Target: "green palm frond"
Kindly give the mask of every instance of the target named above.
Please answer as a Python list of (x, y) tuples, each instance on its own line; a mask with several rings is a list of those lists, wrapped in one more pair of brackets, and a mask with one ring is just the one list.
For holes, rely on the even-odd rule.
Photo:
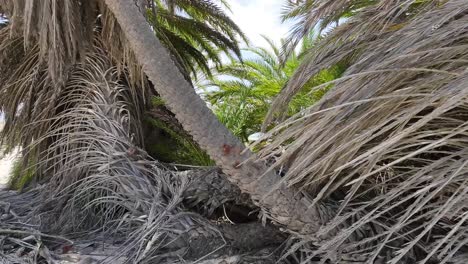
[[(190, 73), (199, 69), (205, 74), (210, 74), (210, 69), (208, 66), (208, 61), (204, 54), (196, 48), (190, 42), (169, 30), (163, 28), (159, 28), (157, 34), (158, 38), (167, 41), (166, 47), (170, 50), (178, 65), (187, 80), (190, 80)], [(195, 60), (196, 64), (193, 64)]]
[[(197, 69), (199, 68), (203, 74), (211, 76), (211, 62), (220, 67), (222, 54), (226, 54), (233, 53), (237, 58), (241, 58), (241, 54), (239, 46), (239, 41), (248, 41), (240, 29), (225, 13), (221, 8), (224, 4), (223, 2), (217, 3), (211, 0), (198, 0), (194, 1), (184, 0), (176, 0), (172, 1), (160, 0), (155, 0), (156, 6), (153, 10), (148, 10), (148, 17), (162, 43), (170, 48), (175, 57), (182, 58), (186, 62), (181, 64), (182, 70), (192, 75), (195, 80), (199, 77)], [(171, 40), (177, 40), (177, 43), (182, 43), (182, 39), (184, 44), (176, 46)], [(192, 46), (190, 49), (188, 45)]]
[[(266, 48), (262, 47), (247, 48), (243, 51), (250, 56), (242, 62), (234, 58), (227, 64), (216, 71), (218, 75), (205, 85), (212, 87), (212, 91), (205, 95), (213, 106), (215, 112), (221, 120), (239, 136), (246, 141), (248, 135), (261, 130), (261, 125), (272, 101), (275, 97), (286, 84), (300, 63), (299, 57), (314, 44), (315, 35), (310, 34), (303, 44), (304, 49), (292, 54), (286, 63), (282, 66), (280, 49), (271, 39), (265, 38), (270, 47)], [(286, 116), (294, 114), (317, 101), (323, 96), (325, 89), (315, 91), (310, 94), (311, 88), (333, 79), (340, 75), (342, 71), (334, 71), (330, 70), (319, 73), (311, 79), (301, 95), (297, 96), (287, 112)]]

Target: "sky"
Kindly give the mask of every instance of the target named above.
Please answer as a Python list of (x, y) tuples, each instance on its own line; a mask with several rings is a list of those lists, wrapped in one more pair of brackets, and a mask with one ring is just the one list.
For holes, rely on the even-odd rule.
[(228, 3), (230, 4), (232, 12), (228, 13), (246, 35), (250, 39), (252, 46), (259, 46), (266, 47), (267, 44), (260, 35), (265, 35), (272, 39), (277, 43), (279, 43), (280, 39), (285, 37), (288, 31), (289, 26), (281, 23), (281, 11), (285, 0), (229, 0)]

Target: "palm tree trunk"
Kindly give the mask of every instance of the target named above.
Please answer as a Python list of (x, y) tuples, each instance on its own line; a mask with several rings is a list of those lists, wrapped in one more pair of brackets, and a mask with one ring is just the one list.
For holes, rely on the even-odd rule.
[(185, 79), (171, 58), (167, 50), (161, 44), (147, 23), (144, 17), (139, 11), (133, 0), (105, 0), (106, 5), (112, 11), (120, 25), (139, 63), (161, 97), (185, 129), (222, 169), (229, 177), (230, 181), (237, 185), (244, 192), (250, 194), (254, 202), (269, 213), (273, 220), (293, 231), (305, 234), (313, 233), (319, 228), (318, 216), (315, 208), (308, 208), (302, 195), (294, 193), (284, 185), (278, 188), (273, 188), (281, 179), (273, 172), (265, 174), (266, 168), (265, 164), (258, 164), (251, 162), (240, 164), (252, 155), (251, 151), (246, 151), (243, 143), (234, 136), (216, 117), (197, 94), (192, 86)]

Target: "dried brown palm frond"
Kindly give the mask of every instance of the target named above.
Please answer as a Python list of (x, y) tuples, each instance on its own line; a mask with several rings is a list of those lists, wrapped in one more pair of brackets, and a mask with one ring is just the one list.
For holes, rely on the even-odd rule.
[[(39, 56), (39, 60), (47, 65), (48, 73), (49, 77), (56, 83), (63, 82), (65, 78), (63, 75), (68, 64), (76, 61), (84, 53), (86, 45), (90, 43), (93, 27), (94, 21), (91, 19), (96, 15), (85, 14), (80, 16), (81, 12), (95, 12), (97, 8), (89, 8), (89, 6), (95, 5), (96, 1), (64, 1), (54, 0), (38, 1), (20, 0), (16, 1), (2, 0), (1, 4), (3, 13), (8, 17), (11, 28), (10, 36), (24, 36), (24, 47), (29, 47), (37, 45), (40, 51)], [(89, 21), (85, 18), (91, 18)]]
[[(124, 242), (116, 253), (105, 261), (109, 263), (124, 256), (128, 263), (172, 262), (182, 257), (199, 258), (218, 247), (230, 248), (218, 229), (199, 216), (182, 211), (183, 194), (187, 191), (190, 179), (166, 170), (159, 169), (155, 165), (137, 145), (140, 135), (137, 118), (142, 99), (131, 86), (127, 85), (99, 46), (94, 46), (94, 52), (89, 51), (82, 63), (76, 64), (68, 73), (68, 79), (61, 91), (48, 126), (24, 151), (27, 152), (36, 149), (39, 153), (37, 166), (44, 175), (51, 175), (38, 195), (27, 205), (36, 209), (22, 215), (26, 222), (30, 221), (40, 225), (39, 230), (47, 233), (78, 234), (84, 232), (98, 232), (105, 235), (107, 239), (120, 239)], [(202, 237), (211, 241), (211, 247), (202, 246), (203, 241), (191, 241)], [(26, 126), (24, 130), (35, 129), (31, 126)], [(197, 251), (191, 250), (197, 246)]]
[[(333, 82), (335, 86), (321, 102), (279, 125), (267, 135), (274, 141), (259, 153), (260, 158), (266, 158), (277, 152), (279, 158), (274, 166), (285, 166), (289, 168), (283, 181), (299, 187), (309, 194), (314, 204), (333, 201), (339, 206), (314, 237), (303, 238), (302, 243), (311, 242), (317, 246), (310, 251), (310, 257), (321, 255), (340, 263), (350, 256), (360, 256), (362, 263), (459, 263), (467, 263), (468, 219), (468, 71), (468, 3), (462, 0), (451, 0), (443, 2), (429, 0), (422, 11), (392, 28), (392, 19), (399, 20), (397, 14), (413, 1), (377, 1), (376, 5), (364, 10), (362, 15), (338, 28), (320, 50), (312, 55), (286, 89), (285, 93), (292, 93), (291, 87), (298, 85), (311, 74), (346, 57), (352, 56), (351, 65), (341, 78)], [(368, 18), (361, 23), (357, 22), (364, 17)], [(283, 153), (278, 149), (285, 147)]]
[(1, 0), (0, 5), (2, 9), (2, 14), (7, 17), (9, 26), (9, 37), (23, 37), (23, 45), (26, 50), (34, 46), (39, 49), (38, 59), (40, 64), (44, 64), (47, 70), (48, 76), (54, 84), (60, 84), (66, 80), (65, 74), (70, 66), (84, 58), (88, 47), (92, 46), (94, 39), (98, 34), (104, 47), (120, 70), (124, 69), (129, 73), (131, 84), (141, 84), (144, 80), (141, 70), (132, 53), (122, 33), (118, 24), (103, 2), (95, 0), (83, 1), (79, 0), (73, 1), (49, 0), (43, 1), (21, 0)]
[[(89, 52), (82, 64), (77, 64), (68, 73), (68, 79), (60, 93), (52, 112), (56, 114), (48, 120), (49, 126), (25, 150), (38, 149), (38, 166), (43, 174), (50, 175), (46, 185), (47, 191), (43, 191), (39, 212), (46, 212), (54, 222), (44, 222), (43, 230), (67, 233), (74, 231), (95, 230), (119, 226), (118, 220), (125, 219), (134, 221), (139, 217), (150, 212), (156, 216), (167, 220), (164, 215), (174, 214), (168, 204), (172, 199), (167, 195), (172, 194), (176, 197), (175, 189), (166, 191), (164, 197), (162, 193), (164, 173), (153, 168), (153, 163), (137, 145), (140, 137), (139, 125), (137, 112), (141, 111), (138, 107), (142, 100), (135, 90), (125, 84), (99, 48), (95, 46), (95, 52)], [(180, 198), (173, 198), (172, 207), (178, 205)], [(27, 126), (23, 130), (34, 130), (33, 126)]]
[[(43, 36), (53, 36), (47, 29), (52, 28), (64, 28), (45, 19), (40, 8), (22, 5), (22, 1), (9, 1), (10, 9), (6, 8), (9, 19), (9, 25), (1, 30), (1, 53), (0, 106), (6, 117), (6, 125), (2, 133), (3, 140), (11, 147), (19, 145), (24, 148), (25, 160), (35, 159), (30, 164), (35, 164), (35, 174), (39, 180), (41, 175), (47, 178), (47, 182), (41, 193), (41, 199), (31, 201), (37, 210), (32, 215), (47, 215), (39, 230), (66, 233), (74, 231), (107, 230), (120, 226), (115, 232), (135, 232), (142, 223), (148, 223), (152, 235), (164, 237), (154, 242), (176, 239), (188, 227), (182, 224), (192, 217), (177, 217), (181, 198), (176, 195), (177, 188), (167, 189), (169, 174), (154, 168), (154, 161), (147, 159), (146, 153), (138, 147), (141, 143), (141, 123), (140, 116), (144, 109), (146, 85), (141, 82), (143, 76), (132, 75), (139, 66), (128, 67), (131, 57), (116, 39), (119, 31), (110, 15), (102, 14), (102, 29), (92, 24), (89, 28), (75, 23), (71, 31), (89, 31), (86, 39), (79, 39), (79, 35), (70, 34), (70, 47), (53, 39), (38, 41)], [(43, 8), (52, 8), (52, 12), (62, 12), (69, 1), (42, 1)], [(132, 237), (128, 251), (138, 247), (145, 248), (145, 236)], [(149, 213), (158, 219), (160, 226), (140, 218)], [(142, 259), (149, 256), (147, 250), (134, 253), (134, 259)], [(31, 30), (18, 23), (27, 23), (28, 17), (40, 20), (31, 22)], [(66, 40), (67, 32), (56, 32), (57, 38)], [(183, 228), (177, 234), (162, 227), (168, 223), (174, 231)], [(59, 44), (68, 50), (65, 55), (53, 44)], [(71, 43), (78, 41), (85, 46), (75, 49)], [(26, 3), (37, 5), (38, 1), (26, 1)], [(60, 13), (61, 18), (67, 18), (67, 14)], [(72, 10), (75, 16), (81, 10)], [(35, 28), (45, 22), (44, 28)], [(153, 246), (152, 252), (161, 247)], [(19, 27), (25, 32), (16, 32)], [(107, 45), (117, 45), (114, 49)], [(77, 21), (69, 21), (71, 25)]]
[[(281, 113), (294, 96), (310, 79), (323, 69), (327, 69), (341, 63), (352, 64), (364, 50), (372, 49), (374, 42), (387, 37), (397, 30), (408, 24), (415, 16), (440, 5), (444, 1), (432, 0), (354, 0), (350, 1), (344, 0), (330, 1), (322, 0), (318, 1), (312, 0), (299, 5), (293, 5), (284, 16), (284, 20), (293, 19), (298, 19), (283, 49), (284, 57), (288, 56), (295, 48), (302, 38), (318, 27), (322, 29), (329, 28), (331, 23), (347, 16), (352, 16), (347, 21), (327, 34), (325, 38), (306, 54), (304, 63), (298, 68), (291, 79), (275, 100), (265, 120), (265, 125), (273, 121), (276, 113)], [(438, 25), (430, 25), (431, 28)]]
[[(100, 25), (101, 23), (100, 39), (105, 49), (115, 65), (119, 72), (126, 71), (128, 78), (129, 85), (145, 88), (148, 86), (147, 79), (141, 68), (141, 66), (136, 59), (126, 38), (113, 14), (109, 10), (103, 1), (98, 1), (98, 8), (100, 16)], [(144, 99), (146, 98), (145, 93), (149, 93), (144, 89), (140, 91)]]
[[(120, 74), (124, 74), (127, 82), (134, 89), (139, 89), (139, 94), (143, 99), (143, 103), (140, 107), (144, 107), (144, 99), (148, 89), (146, 79), (142, 73), (140, 66), (136, 63), (119, 27), (112, 15), (101, 1), (58, 1), (54, 0), (40, 1), (5, 1), (0, 2), (2, 10), (8, 19), (8, 25), (1, 30), (0, 57), (0, 108), (5, 114), (5, 129), (1, 132), (2, 137), (10, 147), (17, 145), (25, 147), (39, 137), (50, 124), (60, 95), (68, 78), (67, 74), (74, 65), (85, 60), (96, 39), (101, 43), (102, 48), (111, 59)], [(34, 129), (24, 129), (27, 125), (34, 126)]]
[[(191, 180), (179, 173), (159, 169), (139, 146), (141, 145), (140, 116), (143, 111), (144, 100), (140, 86), (131, 84), (128, 71), (116, 66), (97, 36), (92, 45), (88, 46), (83, 58), (69, 67), (66, 73), (67, 79), (59, 85), (53, 85), (44, 64), (40, 63), (38, 47), (23, 49), (22, 36), (15, 38), (5, 38), (2, 43), (4, 52), (17, 53), (19, 56), (4, 56), (5, 61), (12, 58), (18, 59), (17, 64), (6, 61), (1, 70), (13, 72), (2, 80), (2, 106), (7, 112), (7, 121), (10, 129), (4, 130), (4, 139), (12, 145), (21, 142), (26, 156), (34, 157), (36, 174), (45, 176), (39, 179), (44, 185), (24, 207), (34, 208), (21, 214), (21, 220), (42, 232), (80, 235), (94, 233), (103, 234), (107, 240), (120, 239), (119, 251), (105, 261), (112, 264), (117, 258), (125, 257), (128, 263), (172, 263), (179, 258), (196, 259), (221, 248), (224, 253), (231, 254), (232, 244), (235, 239), (224, 238), (218, 228), (198, 215), (184, 212), (182, 202)], [(273, 233), (276, 245), (282, 242), (283, 236), (276, 237), (277, 229), (258, 230)], [(24, 202), (23, 196), (30, 197), (31, 193), (27, 192), (12, 200)], [(237, 253), (254, 250), (245, 245), (242, 250), (236, 245)], [(209, 248), (204, 244), (207, 239), (211, 242)], [(238, 231), (231, 228), (231, 237)], [(19, 44), (18, 49), (11, 49), (12, 45)], [(9, 27), (1, 33), (7, 34)], [(263, 240), (265, 245), (272, 242)]]

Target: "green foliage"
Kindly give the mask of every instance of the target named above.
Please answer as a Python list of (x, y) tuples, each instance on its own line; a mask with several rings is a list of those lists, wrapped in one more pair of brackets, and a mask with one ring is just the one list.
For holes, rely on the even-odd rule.
[[(271, 40), (265, 37), (269, 44), (269, 49), (261, 47), (247, 48), (244, 53), (251, 55), (243, 62), (231, 57), (231, 62), (218, 70), (218, 75), (201, 87), (205, 89), (207, 99), (220, 120), (245, 142), (250, 134), (260, 131), (263, 121), (272, 101), (285, 85), (303, 60), (304, 52), (313, 47), (316, 38), (311, 34), (303, 40), (301, 50), (293, 54), (282, 64), (280, 48)], [(317, 102), (331, 86), (327, 86), (318, 90), (312, 90), (316, 86), (333, 80), (340, 76), (343, 71), (341, 67), (337, 67), (330, 69), (324, 70), (311, 78), (300, 94), (296, 95), (285, 115), (290, 116)]]
[(157, 96), (152, 96), (151, 99), (151, 106), (153, 107), (164, 106), (165, 104), (164, 100), (161, 97)]
[[(423, 10), (431, 6), (442, 6), (444, 1), (422, 0), (411, 0), (389, 12), (390, 15), (376, 10), (391, 10), (387, 8), (392, 2), (384, 0), (338, 0), (334, 1), (322, 0), (314, 0), (312, 1), (290, 1), (285, 5), (282, 20), (295, 23), (288, 34), (282, 49), (283, 56), (287, 57), (294, 53), (300, 43), (312, 33), (317, 30), (322, 37), (313, 48), (303, 50), (304, 58), (297, 70), (291, 77), (288, 83), (272, 103), (270, 110), (265, 119), (264, 125), (274, 125), (278, 113), (283, 113), (294, 97), (301, 93), (307, 86), (311, 78), (325, 69), (339, 68), (343, 72), (359, 56), (358, 54), (368, 48), (367, 44), (381, 34), (394, 32), (404, 27), (409, 20), (413, 18)], [(351, 31), (346, 27), (357, 24), (366, 27), (367, 31), (376, 33), (373, 35), (367, 32)], [(363, 10), (369, 10), (374, 9), (368, 15), (374, 19), (362, 18)], [(404, 13), (398, 8), (405, 9)]]
[(154, 6), (148, 9), (148, 18), (155, 30), (158, 37), (162, 42), (171, 52), (182, 71), (188, 76), (191, 74), (194, 79), (198, 78), (197, 73), (201, 72), (206, 75), (211, 75), (211, 70), (208, 64), (213, 63), (217, 66), (221, 66), (221, 55), (232, 53), (240, 59), (241, 53), (238, 44), (239, 40), (247, 40), (240, 29), (225, 13), (222, 9), (222, 7), (230, 8), (225, 1), (201, 0), (154, 0)]
[[(149, 154), (159, 160), (164, 162), (181, 164), (203, 166), (210, 166), (215, 164), (206, 153), (187, 135), (182, 135), (173, 130), (170, 126), (159, 120), (151, 118), (146, 118), (146, 122), (150, 125), (152, 133), (152, 140), (146, 144), (146, 148)], [(156, 130), (160, 132), (157, 133), (153, 132)]]
[(20, 191), (24, 189), (34, 178), (35, 169), (34, 162), (30, 159), (26, 161), (22, 158), (17, 158), (13, 163), (11, 171), (9, 176), (9, 180), (8, 184), (9, 188)]

